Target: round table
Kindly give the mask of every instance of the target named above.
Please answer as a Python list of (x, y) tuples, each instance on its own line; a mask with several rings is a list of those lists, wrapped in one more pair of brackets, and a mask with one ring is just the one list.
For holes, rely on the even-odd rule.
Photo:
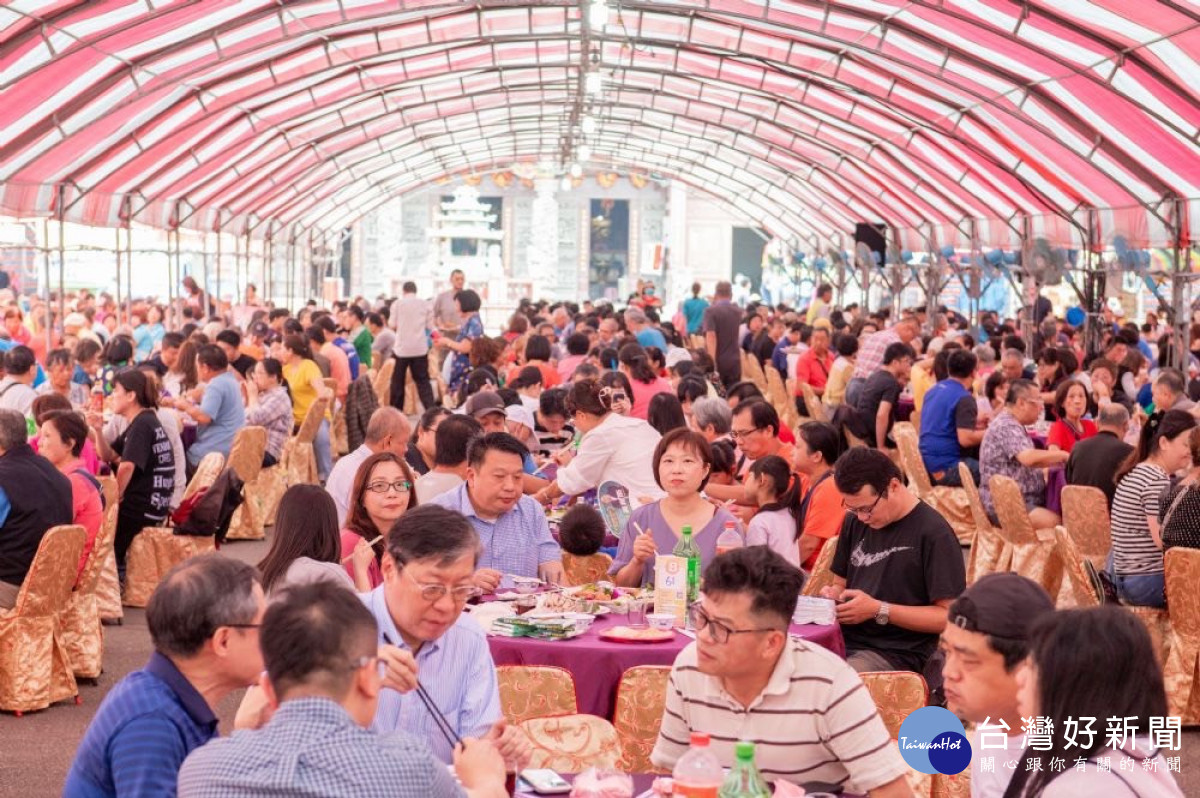
[[(612, 718), (617, 686), (625, 670), (640, 665), (672, 665), (677, 655), (692, 639), (678, 631), (674, 632), (674, 639), (660, 643), (619, 643), (600, 639), (599, 634), (606, 629), (626, 624), (625, 615), (615, 613), (599, 617), (583, 635), (567, 640), (554, 641), (523, 637), (488, 636), (488, 642), (496, 665), (537, 665), (561, 667), (571, 672), (575, 682), (579, 712)], [(790, 630), (793, 635), (819, 644), (843, 657), (846, 653), (839, 625), (792, 625)]]

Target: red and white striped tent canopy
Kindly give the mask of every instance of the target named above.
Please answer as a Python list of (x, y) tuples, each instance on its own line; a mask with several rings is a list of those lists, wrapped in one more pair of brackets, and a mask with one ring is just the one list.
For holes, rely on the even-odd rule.
[[(589, 2), (398, 0), (8, 0), (0, 15), (0, 214), (49, 215), (98, 226), (131, 222), (268, 236), (344, 226), (390, 197), (442, 178), (557, 157), (585, 99), (599, 126), (587, 139), (593, 168), (645, 169), (685, 181), (748, 214), (778, 235), (817, 246), (841, 240), (858, 220), (885, 221), (908, 249), (945, 244), (1012, 247), (1031, 234), (1069, 245), (1090, 229), (1098, 243), (1123, 234), (1132, 247), (1192, 242), (1200, 228), (1200, 5), (1190, 0), (921, 0), (638, 2), (611, 0), (606, 24), (589, 23)], [(605, 83), (601, 95), (585, 93), (586, 73)]]

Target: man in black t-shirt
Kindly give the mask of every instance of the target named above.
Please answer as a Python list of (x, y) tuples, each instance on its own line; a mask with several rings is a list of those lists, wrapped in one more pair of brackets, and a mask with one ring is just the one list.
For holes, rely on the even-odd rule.
[[(822, 590), (822, 596), (838, 601), (836, 612), (845, 639), (848, 663), (857, 671), (903, 670), (923, 673), (946, 623), (947, 607), (965, 590), (965, 567), (960, 545), (951, 527), (939, 513), (919, 499), (902, 484), (900, 470), (885, 453), (865, 448), (852, 448), (838, 460), (833, 477), (847, 511), (831, 567), (835, 584)], [(932, 689), (941, 684), (939, 670), (924, 674)]]
[(894, 342), (885, 349), (882, 368), (869, 376), (857, 398), (857, 413), (860, 430), (855, 430), (871, 446), (881, 449), (894, 447), (888, 439), (895, 415), (895, 410), (901, 393), (908, 382), (916, 355), (911, 346), (902, 342)]

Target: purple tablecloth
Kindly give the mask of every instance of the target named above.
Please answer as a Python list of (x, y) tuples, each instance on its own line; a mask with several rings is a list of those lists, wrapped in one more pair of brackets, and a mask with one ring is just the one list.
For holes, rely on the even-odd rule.
[[(674, 632), (674, 639), (661, 643), (618, 643), (600, 639), (599, 633), (606, 629), (625, 624), (624, 615), (612, 614), (599, 617), (583, 635), (569, 640), (557, 641), (489, 636), (488, 641), (496, 665), (540, 665), (562, 667), (571, 672), (575, 682), (579, 712), (612, 718), (617, 685), (625, 670), (638, 665), (672, 665), (677, 655), (692, 640), (679, 632)], [(792, 625), (791, 634), (822, 645), (840, 656), (845, 656), (844, 643), (839, 625)]]
[(1065, 468), (1061, 467), (1051, 467), (1047, 470), (1046, 487), (1046, 509), (1062, 517), (1062, 506), (1061, 497), (1063, 489), (1066, 485)]
[(907, 422), (911, 420), (911, 416), (915, 409), (915, 403), (912, 397), (900, 397), (896, 404), (895, 413), (895, 422)]
[[(656, 776), (651, 774), (631, 774), (634, 788), (633, 796), (640, 796), (650, 789)], [(517, 790), (514, 794), (514, 798), (543, 798), (539, 794), (529, 790), (523, 789), (523, 782), (518, 782)], [(565, 780), (572, 783), (577, 774), (560, 774)], [(851, 794), (843, 793), (841, 798), (862, 798)]]

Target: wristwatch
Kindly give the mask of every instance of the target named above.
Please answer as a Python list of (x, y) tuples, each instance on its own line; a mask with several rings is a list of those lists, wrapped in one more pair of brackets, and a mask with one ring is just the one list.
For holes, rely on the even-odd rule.
[(875, 617), (876, 623), (880, 625), (887, 625), (889, 622), (890, 604), (887, 602), (881, 602), (879, 609)]

